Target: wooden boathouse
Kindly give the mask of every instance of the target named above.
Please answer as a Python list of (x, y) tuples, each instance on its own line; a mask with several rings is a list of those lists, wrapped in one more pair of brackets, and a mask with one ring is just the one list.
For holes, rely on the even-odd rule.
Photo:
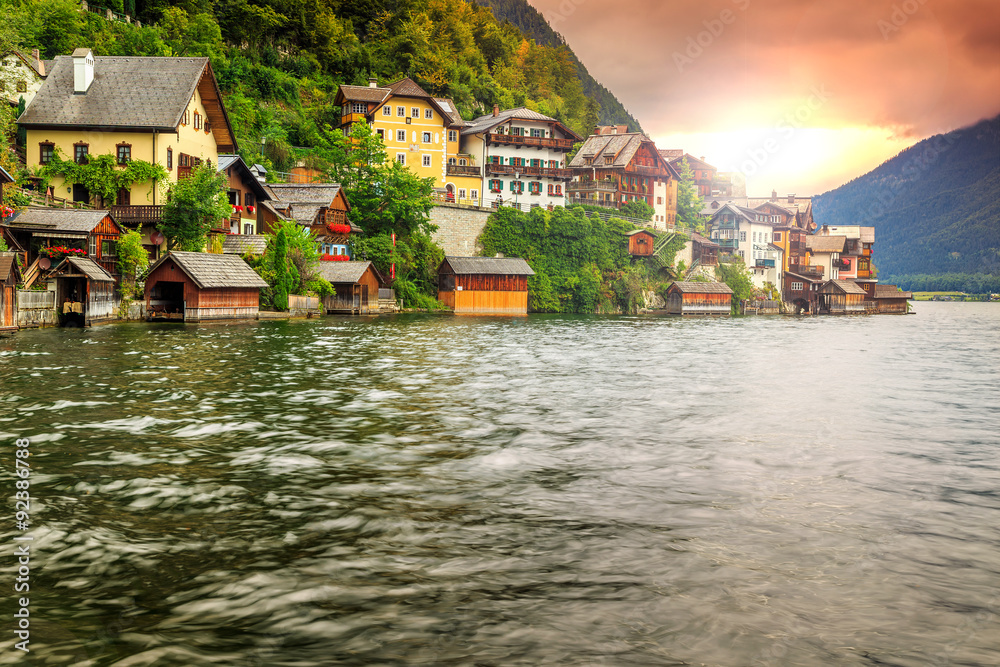
[(86, 257), (66, 257), (55, 265), (46, 275), (45, 281), (55, 281), (55, 304), (61, 326), (75, 326), (79, 327), (110, 322), (116, 318), (120, 299), (115, 296), (115, 278), (100, 264)]
[(147, 319), (192, 322), (245, 319), (258, 319), (259, 313), (260, 289), (269, 285), (237, 255), (171, 251), (151, 266), (146, 280), (145, 295)]
[(881, 314), (905, 314), (909, 312), (908, 301), (913, 298), (912, 292), (899, 290), (901, 289), (895, 285), (885, 284), (876, 284), (874, 287), (874, 311)]
[(17, 330), (16, 296), (17, 292), (16, 287), (20, 280), (20, 270), (17, 263), (17, 254), (13, 252), (0, 252), (0, 332)]
[(445, 258), (438, 270), (439, 286), (438, 299), (458, 314), (499, 315), (526, 315), (528, 308), (528, 277), (535, 274), (526, 261), (520, 258), (450, 257)]
[(729, 315), (731, 311), (731, 301), (733, 293), (729, 286), (720, 282), (687, 282), (679, 281), (672, 284), (667, 292), (666, 304), (666, 313), (676, 315)]
[(819, 314), (864, 314), (866, 310), (865, 301), (867, 297), (867, 293), (853, 281), (836, 279), (829, 281), (820, 287), (818, 292)]
[(319, 274), (334, 286), (335, 294), (322, 298), (322, 309), (328, 314), (336, 313), (367, 314), (379, 310), (379, 289), (383, 280), (371, 261), (321, 261), (319, 265)]

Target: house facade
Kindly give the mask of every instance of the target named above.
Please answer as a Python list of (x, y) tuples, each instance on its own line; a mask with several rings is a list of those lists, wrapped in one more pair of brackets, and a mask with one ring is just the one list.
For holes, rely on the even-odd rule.
[(280, 220), (288, 221), (292, 220), (309, 229), (317, 240), (320, 254), (334, 256), (349, 256), (349, 238), (351, 234), (359, 234), (363, 231), (349, 221), (350, 204), (341, 186), (336, 183), (271, 183), (264, 186), (268, 199), (263, 202), (263, 224), (265, 233), (272, 233), (274, 223)]
[(817, 236), (826, 237), (844, 236), (845, 240), (844, 246), (839, 255), (836, 265), (838, 273), (838, 277), (851, 280), (860, 286), (870, 297), (874, 297), (874, 288), (878, 281), (876, 275), (873, 256), (873, 248), (875, 241), (875, 228), (855, 225), (841, 226), (831, 226), (825, 225), (818, 231)]
[(452, 100), (432, 97), (410, 78), (404, 78), (381, 88), (375, 79), (371, 79), (368, 86), (341, 85), (333, 103), (341, 108), (340, 129), (349, 135), (353, 123), (363, 120), (382, 138), (388, 158), (406, 166), (418, 176), (434, 178), (435, 187), (443, 190), (447, 177), (448, 157), (459, 154), (460, 132), (463, 123)]
[(570, 194), (569, 203), (593, 204), (617, 209), (631, 201), (643, 201), (654, 209), (653, 228), (672, 228), (676, 222), (677, 185), (680, 179), (676, 171), (661, 154), (653, 142), (641, 133), (590, 135), (571, 162), (569, 167), (574, 170), (575, 179), (569, 186)]
[(778, 287), (782, 284), (783, 270), (783, 247), (774, 243), (774, 223), (769, 215), (755, 210), (727, 203), (717, 210), (710, 220), (708, 226), (710, 239), (719, 246), (720, 252), (741, 257), (751, 274), (754, 286), (763, 288), (766, 282)]
[(0, 95), (15, 109), (23, 99), (25, 106), (29, 106), (46, 78), (47, 62), (40, 59), (39, 51), (35, 49), (30, 56), (19, 51), (14, 50), (0, 56)]
[(158, 246), (151, 237), (162, 217), (162, 208), (171, 184), (189, 175), (192, 168), (205, 160), (217, 164), (219, 152), (234, 154), (237, 149), (235, 136), (223, 105), (219, 88), (208, 58), (139, 57), (95, 56), (89, 49), (80, 48), (70, 56), (58, 56), (33, 101), (17, 121), (26, 131), (26, 164), (31, 169), (50, 163), (57, 153), (82, 165), (95, 155), (110, 154), (123, 169), (133, 159), (162, 165), (168, 174), (165, 182), (139, 182), (118, 192), (114, 201), (102, 201), (79, 184), (69, 184), (57, 175), (50, 184), (55, 196), (109, 209), (118, 223), (128, 227), (141, 227), (144, 245), (154, 250)]
[(732, 298), (733, 292), (725, 283), (717, 282), (689, 282), (679, 281), (673, 283), (668, 289), (666, 297), (666, 312), (675, 315), (729, 315), (731, 311)]
[(264, 232), (264, 210), (261, 203), (270, 200), (270, 195), (263, 185), (251, 171), (240, 156), (231, 154), (218, 154), (217, 171), (224, 173), (228, 182), (228, 192), (229, 202), (232, 206), (232, 214), (229, 223), (229, 233), (240, 235), (258, 235)]
[(483, 165), (483, 175), (479, 187), (480, 196), (479, 205), (511, 205), (522, 210), (528, 210), (540, 207), (549, 209), (566, 204), (566, 186), (573, 176), (573, 171), (567, 168), (566, 155), (581, 137), (557, 120), (523, 107), (501, 111), (495, 105), (493, 112), (470, 121), (462, 130), (462, 154)]
[(677, 156), (678, 151), (669, 149), (661, 152), (669, 156), (669, 163), (679, 175), (682, 170), (682, 164), (686, 161), (692, 172), (693, 182), (697, 188), (700, 197), (711, 197), (715, 191), (717, 168), (706, 162), (704, 157), (698, 158), (686, 153)]

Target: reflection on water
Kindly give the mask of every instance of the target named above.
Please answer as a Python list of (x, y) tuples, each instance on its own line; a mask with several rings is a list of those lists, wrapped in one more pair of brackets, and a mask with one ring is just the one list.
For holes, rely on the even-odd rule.
[[(1000, 308), (993, 304), (918, 304), (916, 317), (696, 320), (585, 317), (332, 319), (228, 326), (126, 325), (80, 330), (25, 331), (0, 340), (0, 431), (6, 440), (31, 436), (33, 455), (32, 659), (39, 664), (222, 665), (1000, 665)], [(9, 634), (0, 636), (0, 664), (19, 660)], [(12, 488), (11, 466), (4, 467), (2, 484)]]

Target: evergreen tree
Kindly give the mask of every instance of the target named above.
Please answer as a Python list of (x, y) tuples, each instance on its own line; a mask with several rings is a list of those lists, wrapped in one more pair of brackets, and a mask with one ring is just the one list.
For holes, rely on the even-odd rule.
[(693, 173), (686, 158), (681, 161), (680, 180), (677, 190), (677, 221), (685, 226), (697, 229), (703, 228), (703, 222), (699, 216), (704, 204), (698, 193), (698, 189), (694, 182)]

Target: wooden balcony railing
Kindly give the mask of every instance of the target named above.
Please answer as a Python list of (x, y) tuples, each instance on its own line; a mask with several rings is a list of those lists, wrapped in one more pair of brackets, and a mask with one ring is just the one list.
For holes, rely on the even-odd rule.
[(487, 139), (489, 144), (501, 145), (528, 146), (540, 148), (551, 148), (556, 150), (565, 151), (571, 150), (574, 143), (572, 139), (565, 139), (521, 136), (504, 134), (488, 134)]
[(499, 175), (504, 175), (535, 176), (564, 179), (568, 179), (572, 178), (574, 174), (573, 170), (561, 168), (535, 167), (522, 166), (502, 165), (487, 163), (486, 168), (486, 176)]
[(466, 176), (481, 177), (481, 168), (477, 166), (461, 165), (453, 165), (449, 164), (447, 167), (447, 175), (452, 176)]
[(162, 220), (162, 214), (163, 206), (159, 205), (130, 205), (126, 206), (114, 206), (110, 207), (111, 216), (119, 223), (127, 223), (131, 224), (140, 223), (144, 224), (158, 222)]
[(595, 180), (587, 181), (572, 181), (566, 185), (568, 191), (573, 191), (577, 192), (590, 191), (617, 192), (618, 186), (617, 181)]
[(788, 271), (804, 277), (813, 278), (822, 278), (823, 274), (823, 267), (821, 266), (804, 265), (798, 264), (793, 264), (789, 266)]

